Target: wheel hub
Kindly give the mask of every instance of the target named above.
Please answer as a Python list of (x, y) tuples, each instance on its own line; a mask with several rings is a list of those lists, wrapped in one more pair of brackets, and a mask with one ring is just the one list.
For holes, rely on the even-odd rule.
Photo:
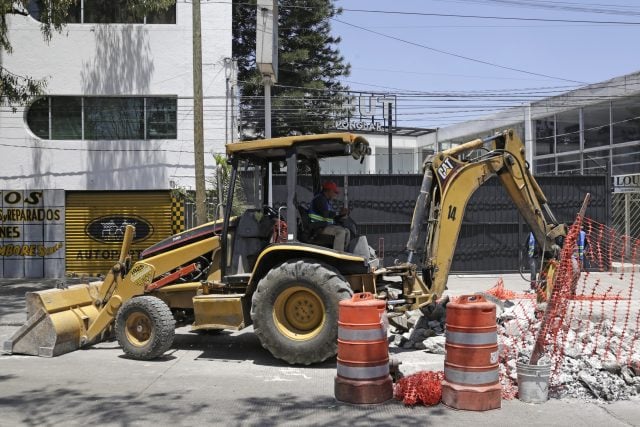
[(275, 324), (280, 332), (292, 339), (299, 340), (307, 340), (312, 338), (320, 332), (325, 321), (325, 307), (320, 297), (310, 289), (303, 286), (294, 286), (281, 293), (276, 299), (273, 310)]
[(150, 319), (142, 313), (133, 313), (126, 319), (126, 336), (130, 343), (137, 346), (143, 346), (150, 340), (152, 329)]

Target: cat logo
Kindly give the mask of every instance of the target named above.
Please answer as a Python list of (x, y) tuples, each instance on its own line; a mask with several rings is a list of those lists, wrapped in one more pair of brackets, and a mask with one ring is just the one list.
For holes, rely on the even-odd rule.
[(442, 180), (445, 180), (450, 172), (454, 167), (454, 166), (451, 161), (451, 158), (446, 158), (443, 162), (438, 168), (437, 171)]

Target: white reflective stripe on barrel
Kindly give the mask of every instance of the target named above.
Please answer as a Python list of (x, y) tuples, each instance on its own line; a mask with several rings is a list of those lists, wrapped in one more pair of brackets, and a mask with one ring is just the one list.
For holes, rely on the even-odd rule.
[(342, 377), (346, 378), (355, 379), (370, 379), (382, 377), (389, 375), (389, 366), (388, 362), (378, 366), (358, 367), (349, 366), (343, 365), (338, 362), (337, 365), (337, 374)]
[(386, 340), (387, 336), (385, 328), (381, 324), (380, 328), (374, 329), (352, 329), (344, 328), (339, 326), (338, 331), (338, 339), (345, 341), (373, 341)]
[(451, 368), (445, 365), (444, 372), (444, 376), (445, 380), (455, 383), (472, 385), (496, 383), (499, 378), (499, 371), (497, 367), (489, 371), (474, 372), (468, 371), (464, 371)]
[(496, 331), (481, 333), (472, 333), (462, 332), (446, 331), (446, 341), (452, 344), (482, 345), (487, 344), (497, 344), (497, 333)]

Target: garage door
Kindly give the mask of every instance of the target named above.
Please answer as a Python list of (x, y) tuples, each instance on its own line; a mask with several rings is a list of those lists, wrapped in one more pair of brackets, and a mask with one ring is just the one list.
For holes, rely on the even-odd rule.
[(66, 249), (66, 274), (89, 275), (106, 275), (118, 258), (125, 228), (129, 224), (136, 227), (132, 248), (132, 260), (136, 261), (143, 250), (172, 234), (172, 202), (171, 193), (167, 191), (138, 192), (66, 192), (66, 220), (65, 227)]

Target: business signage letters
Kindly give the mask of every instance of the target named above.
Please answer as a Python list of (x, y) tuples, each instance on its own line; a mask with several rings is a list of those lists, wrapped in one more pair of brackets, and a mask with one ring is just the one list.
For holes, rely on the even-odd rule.
[(51, 278), (64, 277), (64, 239), (65, 227), (64, 208), (64, 190), (30, 190), (0, 190), (0, 276), (6, 278)]
[(640, 174), (633, 174), (631, 175), (619, 175), (613, 176), (613, 193), (640, 193)]
[(341, 109), (341, 118), (335, 120), (335, 128), (340, 130), (357, 131), (383, 132), (388, 125), (388, 114), (389, 104), (394, 111), (393, 113), (394, 119), (397, 115), (395, 111), (396, 107), (396, 96), (387, 94), (364, 93), (358, 92), (349, 92), (346, 96)]

